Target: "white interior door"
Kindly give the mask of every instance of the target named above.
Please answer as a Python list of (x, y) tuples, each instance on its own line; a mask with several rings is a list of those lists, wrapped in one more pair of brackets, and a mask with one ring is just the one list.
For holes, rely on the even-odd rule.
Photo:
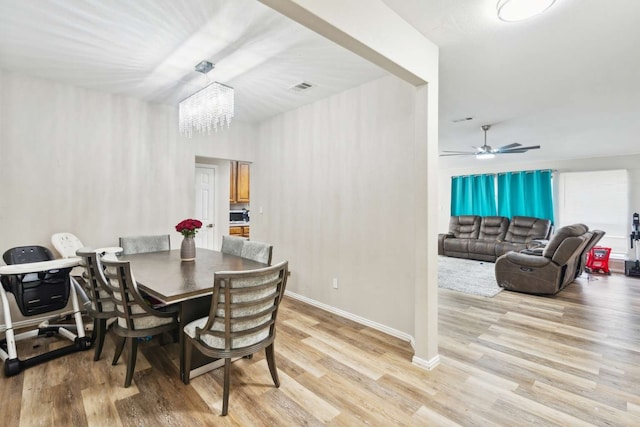
[(196, 235), (196, 246), (199, 247), (214, 250), (215, 244), (215, 166), (201, 166), (195, 167), (195, 218), (200, 220), (204, 225)]

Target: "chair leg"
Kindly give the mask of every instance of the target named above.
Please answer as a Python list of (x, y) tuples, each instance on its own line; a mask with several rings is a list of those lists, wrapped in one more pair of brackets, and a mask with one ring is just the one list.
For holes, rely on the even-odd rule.
[(93, 320), (93, 328), (91, 338), (92, 343), (94, 343), (96, 339), (98, 331), (98, 325), (99, 319), (95, 318)]
[(129, 387), (131, 383), (135, 368), (136, 363), (138, 340), (134, 337), (130, 337), (127, 339), (128, 347), (128, 354), (127, 369), (125, 381), (125, 388)]
[(98, 361), (100, 358), (104, 343), (106, 332), (106, 319), (95, 319), (94, 321), (93, 344), (95, 346), (94, 355), (94, 361)]
[(273, 343), (265, 348), (266, 357), (269, 369), (276, 388), (278, 388), (280, 385), (275, 359), (274, 345)]
[(113, 360), (112, 361), (112, 365), (116, 365), (119, 359), (119, 358), (123, 351), (126, 342), (126, 338), (124, 337), (120, 337), (120, 335), (117, 339), (116, 347)]
[(223, 397), (223, 401), (222, 416), (226, 416), (228, 412), (229, 389), (230, 385), (230, 377), (231, 359), (226, 357), (224, 368), (224, 376)]
[(183, 339), (186, 340), (184, 344), (184, 361), (183, 384), (190, 384), (190, 374), (191, 366), (192, 350), (193, 346), (191, 340), (185, 336)]

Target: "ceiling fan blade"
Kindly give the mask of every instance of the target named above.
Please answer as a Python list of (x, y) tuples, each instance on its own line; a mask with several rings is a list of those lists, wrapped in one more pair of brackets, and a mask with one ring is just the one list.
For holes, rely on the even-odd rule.
[(440, 154), (440, 156), (473, 156), (477, 154), (475, 153), (463, 152), (460, 152), (456, 153), (452, 153)]
[(522, 145), (518, 143), (512, 143), (498, 148), (498, 151), (508, 150), (516, 147), (520, 147)]
[(475, 152), (465, 151), (446, 150), (443, 150), (442, 153), (447, 153), (464, 154), (475, 154)]
[(521, 151), (525, 151), (535, 149), (540, 149), (540, 146), (538, 145), (536, 146), (518, 147), (517, 148), (503, 151), (500, 152), (504, 152)]

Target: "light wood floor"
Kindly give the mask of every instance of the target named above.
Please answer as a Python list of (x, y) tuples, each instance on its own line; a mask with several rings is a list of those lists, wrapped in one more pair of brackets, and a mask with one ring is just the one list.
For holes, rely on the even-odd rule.
[[(263, 354), (233, 363), (229, 416), (220, 418), (222, 373), (216, 371), (194, 379), (188, 387), (178, 381), (177, 344), (142, 343), (132, 387), (123, 389), (124, 365), (110, 366), (114, 342), (108, 337), (102, 360), (93, 363), (91, 351), (76, 353), (30, 369), (12, 378), (0, 378), (0, 412), (3, 426), (97, 426), (304, 425), (445, 426), (454, 425), (503, 426), (554, 425), (592, 425), (639, 426), (640, 418), (640, 280), (618, 276), (597, 276), (597, 280), (579, 279), (555, 297), (535, 297), (504, 291), (492, 299), (440, 290), (440, 366), (427, 372), (409, 363), (413, 352), (407, 343), (288, 298), (281, 307), (276, 352), (281, 382), (279, 390), (273, 387)], [(45, 349), (52, 340), (41, 337), (37, 350)], [(29, 352), (34, 341), (20, 347)]]

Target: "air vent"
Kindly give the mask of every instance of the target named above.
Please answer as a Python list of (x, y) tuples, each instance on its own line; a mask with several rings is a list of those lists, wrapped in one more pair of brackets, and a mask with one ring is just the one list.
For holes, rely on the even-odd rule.
[(302, 82), (300, 83), (295, 85), (289, 88), (290, 90), (298, 92), (310, 90), (313, 86), (311, 83), (307, 82)]
[(452, 120), (453, 123), (457, 123), (467, 121), (473, 120), (473, 118), (471, 117), (467, 117), (465, 118), (461, 118)]

